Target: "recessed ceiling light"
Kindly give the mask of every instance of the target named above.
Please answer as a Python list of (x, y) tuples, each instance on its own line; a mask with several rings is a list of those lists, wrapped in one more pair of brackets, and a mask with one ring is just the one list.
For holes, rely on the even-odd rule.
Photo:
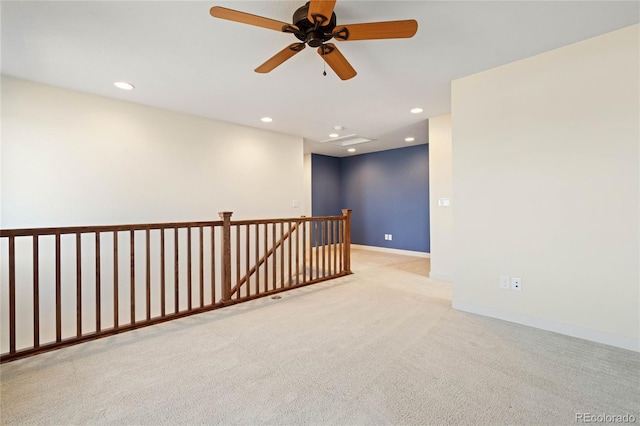
[(414, 108), (409, 111), (412, 113), (417, 114), (423, 112), (423, 109), (421, 108)]
[(404, 139), (406, 143), (407, 142), (412, 142), (416, 139), (413, 137), (408, 137)]
[(119, 81), (114, 83), (115, 86), (123, 90), (133, 90), (135, 86), (127, 82), (121, 81)]
[(267, 123), (269, 123), (273, 121), (272, 118), (268, 117), (265, 117), (261, 118), (261, 121)]
[(335, 138), (339, 136), (340, 135), (336, 133), (332, 133), (328, 135), (330, 136), (328, 137)]
[(349, 148), (347, 151), (352, 153), (357, 151), (356, 150), (355, 148), (354, 148)]

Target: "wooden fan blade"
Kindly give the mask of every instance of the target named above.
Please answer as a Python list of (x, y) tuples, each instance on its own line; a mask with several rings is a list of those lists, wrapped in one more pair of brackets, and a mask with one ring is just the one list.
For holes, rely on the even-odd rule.
[(320, 54), (324, 60), (342, 80), (347, 80), (354, 77), (357, 73), (355, 70), (337, 48), (334, 44), (328, 43), (318, 47), (318, 54)]
[(267, 73), (271, 71), (284, 62), (292, 57), (296, 54), (301, 51), (305, 48), (305, 43), (293, 43), (285, 48), (281, 51), (269, 59), (264, 63), (254, 70), (255, 72), (262, 73)]
[(336, 0), (310, 0), (307, 17), (310, 22), (314, 24), (314, 15), (319, 15), (325, 18), (323, 21), (320, 17), (321, 25), (325, 25), (331, 18), (336, 2)]
[(234, 10), (218, 6), (215, 6), (210, 9), (211, 16), (218, 18), (237, 22), (257, 26), (282, 32), (284, 27), (289, 26), (294, 27), (291, 25), (286, 23), (271, 19)]
[(379, 39), (408, 38), (412, 37), (416, 34), (418, 27), (418, 23), (414, 20), (404, 20), (400, 21), (393, 21), (352, 24), (336, 27), (334, 33), (340, 33), (334, 37), (338, 40), (343, 41)]

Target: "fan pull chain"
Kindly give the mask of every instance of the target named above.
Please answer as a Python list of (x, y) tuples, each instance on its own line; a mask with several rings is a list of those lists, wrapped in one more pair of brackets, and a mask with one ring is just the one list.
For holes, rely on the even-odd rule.
[(327, 74), (326, 71), (326, 62), (324, 58), (325, 53), (324, 46), (325, 45), (322, 45), (322, 49), (323, 67), (323, 76), (327, 77), (326, 76)]

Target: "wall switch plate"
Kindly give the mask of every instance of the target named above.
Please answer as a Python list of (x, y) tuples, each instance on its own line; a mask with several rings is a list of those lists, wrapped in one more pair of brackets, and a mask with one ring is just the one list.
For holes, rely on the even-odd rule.
[(505, 275), (501, 275), (499, 279), (499, 284), (501, 289), (508, 290), (510, 290), (511, 287), (510, 282), (510, 277)]
[(295, 208), (299, 208), (299, 200), (293, 200), (292, 203), (292, 207)]
[(443, 207), (449, 207), (450, 205), (450, 200), (447, 198), (439, 198), (438, 201), (438, 206)]
[(519, 277), (512, 277), (511, 280), (511, 290), (520, 291), (522, 288), (522, 279)]
[(392, 240), (392, 234), (388, 234), (388, 240)]

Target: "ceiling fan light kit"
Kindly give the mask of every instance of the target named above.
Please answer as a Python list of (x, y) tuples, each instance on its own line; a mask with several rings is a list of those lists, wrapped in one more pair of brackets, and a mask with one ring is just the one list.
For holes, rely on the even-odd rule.
[(413, 37), (417, 31), (418, 23), (414, 20), (390, 21), (342, 25), (338, 25), (336, 15), (334, 11), (336, 0), (311, 0), (294, 12), (291, 24), (218, 6), (211, 7), (210, 13), (213, 17), (261, 27), (281, 32), (293, 34), (300, 42), (289, 45), (254, 70), (259, 73), (268, 73), (304, 49), (307, 45), (317, 49), (318, 53), (324, 60), (343, 81), (353, 78), (357, 73), (347, 60), (333, 43), (327, 43), (332, 39), (340, 41), (404, 38)]

